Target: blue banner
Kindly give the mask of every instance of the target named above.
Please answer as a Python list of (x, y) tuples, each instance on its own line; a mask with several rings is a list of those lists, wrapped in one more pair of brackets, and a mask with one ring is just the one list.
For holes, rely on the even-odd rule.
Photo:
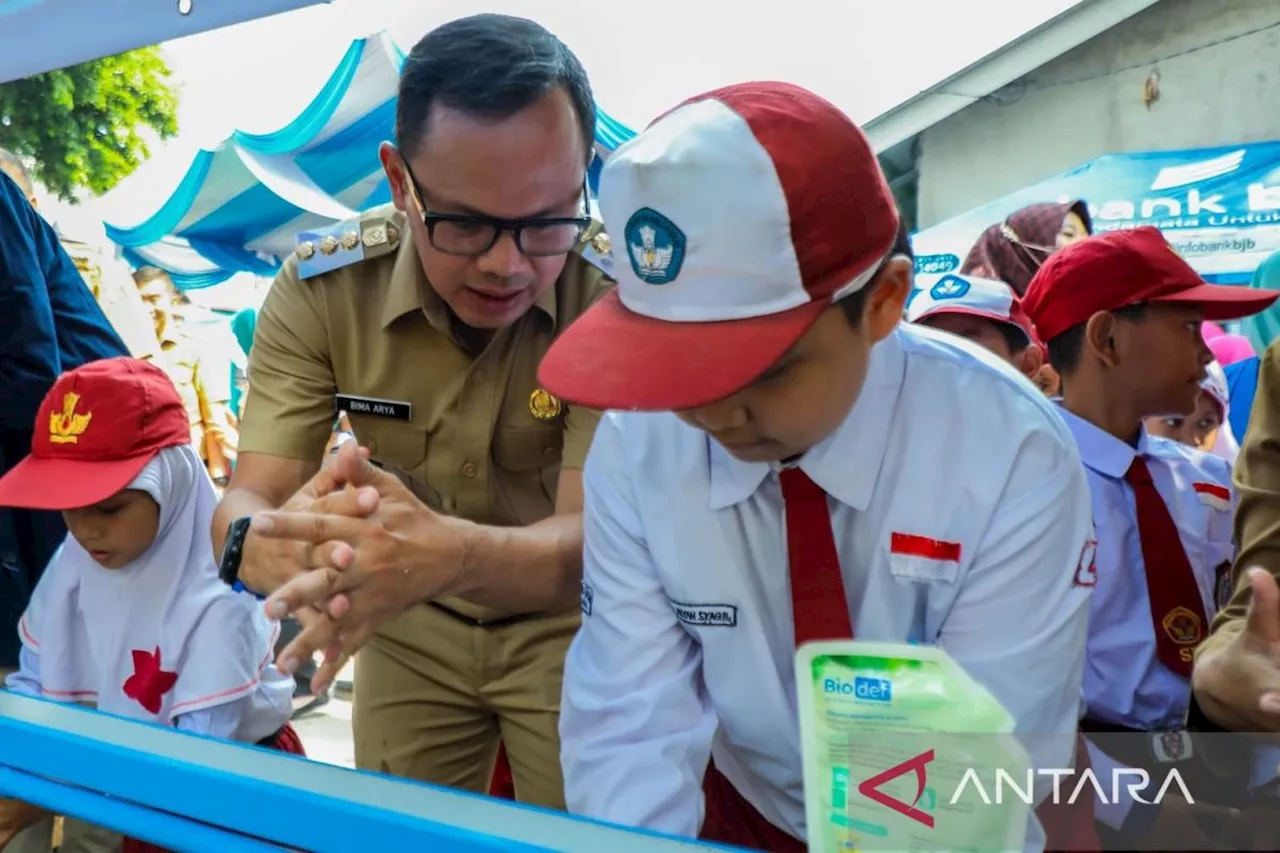
[(1214, 148), (1104, 156), (916, 234), (913, 238), (918, 273), (925, 277), (957, 270), (980, 232), (1028, 204), (1083, 199), (1088, 203), (1096, 232), (1150, 225), (1161, 229), (1174, 248), (1208, 280), (1220, 283), (1247, 283), (1258, 265), (1280, 247), (1280, 141)]

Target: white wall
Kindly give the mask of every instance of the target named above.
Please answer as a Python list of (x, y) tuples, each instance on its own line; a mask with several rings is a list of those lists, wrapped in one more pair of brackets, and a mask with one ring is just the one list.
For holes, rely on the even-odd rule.
[[(1280, 0), (1164, 0), (989, 97), (949, 117), (921, 135), (919, 225), (924, 228), (1104, 154), (1201, 147), (1280, 138)], [(1160, 73), (1160, 98), (1148, 109), (1143, 102), (1144, 83), (1153, 69)]]

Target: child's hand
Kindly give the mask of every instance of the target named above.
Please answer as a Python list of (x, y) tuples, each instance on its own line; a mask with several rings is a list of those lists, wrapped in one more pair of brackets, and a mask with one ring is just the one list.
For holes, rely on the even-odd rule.
[(40, 820), (48, 814), (45, 810), (18, 800), (8, 799), (0, 799), (0, 851), (6, 846), (24, 829)]

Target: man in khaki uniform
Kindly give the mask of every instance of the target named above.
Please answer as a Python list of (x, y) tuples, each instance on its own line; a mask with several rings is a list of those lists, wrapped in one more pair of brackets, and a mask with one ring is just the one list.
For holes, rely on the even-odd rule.
[[(296, 250), (277, 278), (258, 317), (236, 472), (214, 523), (215, 546), (220, 548), (233, 520), (270, 508), (304, 509), (310, 502), (294, 495), (315, 473), (337, 409), (348, 412), (356, 436), (377, 464), (409, 488), (419, 531), (435, 516), (460, 519), (493, 557), (476, 570), (493, 581), (464, 598), (449, 592), (418, 602), (410, 592), (357, 658), (354, 701), (355, 756), (359, 767), (480, 792), (486, 790), (500, 738), (506, 748), (521, 801), (563, 809), (557, 724), (564, 654), (577, 627), (581, 558), (581, 471), (599, 414), (563, 404), (537, 386), (536, 367), (555, 336), (595, 300), (607, 283), (602, 271), (582, 257), (594, 232), (584, 212), (585, 171), (590, 155), (595, 112), (585, 74), (567, 47), (532, 21), (483, 14), (449, 24), (427, 35), (409, 55), (399, 89), (396, 148), (384, 144), (381, 154), (396, 203), (326, 229), (298, 235)], [(251, 591), (272, 592), (308, 566), (300, 553), (251, 532), (245, 540), (238, 576)]]
[(1198, 647), (1193, 677), (1196, 706), (1192, 708), (1191, 722), (1202, 727), (1220, 726), (1234, 731), (1280, 732), (1280, 589), (1276, 586), (1280, 575), (1280, 343), (1273, 343), (1262, 357), (1249, 426), (1233, 475), (1238, 496), (1234, 535), (1240, 548), (1231, 572), (1230, 600), (1214, 620), (1210, 636)]
[(153, 328), (152, 316), (137, 287), (127, 264), (107, 257), (102, 249), (62, 236), (60, 242), (71, 258), (106, 316), (134, 357), (150, 360), (160, 357), (160, 345)]
[(141, 267), (133, 276), (142, 299), (150, 309), (159, 346), (162, 365), (180, 392), (190, 418), (192, 443), (205, 463), (210, 476), (217, 485), (224, 486), (228, 481), (237, 453), (237, 421), (230, 407), (231, 385), (230, 362), (222, 366), (215, 358), (205, 357), (200, 343), (184, 330), (179, 308), (181, 297), (167, 273), (155, 267)]

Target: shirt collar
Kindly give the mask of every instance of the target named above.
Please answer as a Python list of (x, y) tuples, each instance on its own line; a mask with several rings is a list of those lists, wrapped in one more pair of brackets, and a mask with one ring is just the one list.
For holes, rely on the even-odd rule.
[[(406, 222), (402, 230), (402, 239), (392, 271), (390, 283), (385, 298), (381, 320), (384, 330), (405, 314), (420, 309), (433, 327), (447, 334), (451, 333), (451, 315), (445, 303), (430, 284), (422, 268), (422, 264), (413, 241), (413, 233)], [(553, 330), (557, 327), (557, 311), (556, 282), (536, 298), (534, 305), (546, 314), (551, 321)], [(573, 259), (566, 260), (566, 272)]]
[[(865, 510), (869, 504), (887, 452), (904, 383), (906, 359), (898, 331), (872, 348), (866, 379), (857, 400), (843, 421), (830, 436), (804, 454), (797, 464), (829, 495), (855, 510)], [(710, 484), (709, 509), (723, 509), (748, 499), (755, 493), (775, 466), (768, 463), (750, 463), (737, 460), (719, 444), (704, 434), (710, 453)]]
[(1133, 447), (1090, 422), (1076, 415), (1060, 405), (1060, 413), (1076, 441), (1082, 461), (1087, 467), (1104, 476), (1114, 479), (1121, 479), (1125, 477), (1136, 456), (1149, 454), (1149, 439), (1144, 427), (1140, 429), (1137, 447)]

